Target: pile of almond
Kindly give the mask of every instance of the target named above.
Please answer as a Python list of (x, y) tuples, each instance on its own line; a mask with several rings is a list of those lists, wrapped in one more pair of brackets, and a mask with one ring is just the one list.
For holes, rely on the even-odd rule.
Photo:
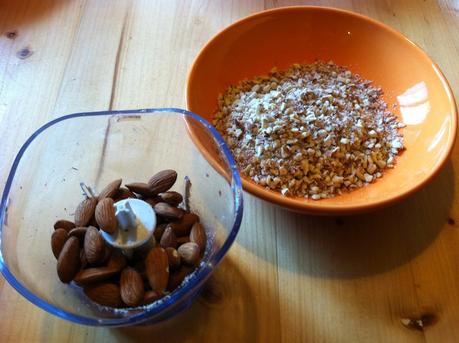
[[(182, 209), (183, 198), (180, 193), (168, 190), (174, 185), (178, 174), (173, 170), (164, 170), (151, 177), (147, 184), (139, 182), (127, 184), (123, 188), (121, 179), (116, 180), (107, 185), (98, 196), (88, 196), (76, 208), (73, 222), (65, 219), (59, 220), (55, 223), (51, 239), (52, 252), (57, 259), (57, 275), (63, 283), (73, 282), (83, 288), (85, 294), (92, 300), (100, 305), (118, 308), (141, 306), (155, 301), (170, 293), (180, 285), (186, 277), (196, 269), (200, 262), (205, 250), (207, 238), (206, 233), (197, 214)], [(128, 256), (107, 244), (101, 235), (100, 229), (112, 235), (119, 229), (115, 213), (114, 203), (127, 198), (136, 198), (144, 200), (152, 206), (157, 216), (157, 226), (154, 231), (154, 239), (133, 251), (132, 256)]]

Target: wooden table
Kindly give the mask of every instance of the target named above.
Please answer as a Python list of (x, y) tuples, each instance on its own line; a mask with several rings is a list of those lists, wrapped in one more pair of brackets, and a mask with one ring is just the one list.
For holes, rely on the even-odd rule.
[[(432, 184), (402, 203), (375, 213), (346, 218), (318, 218), (291, 213), (246, 195), (244, 219), (238, 239), (198, 302), (183, 314), (159, 326), (110, 329), (78, 326), (51, 316), (25, 300), (0, 277), (0, 342), (60, 341), (126, 341), (147, 339), (157, 341), (302, 342), (459, 342), (459, 213), (457, 196), (459, 161), (456, 149), (450, 162)], [(186, 76), (194, 57), (209, 38), (235, 20), (260, 10), (294, 3), (285, 1), (108, 1), (0, 0), (0, 182), (3, 186), (14, 156), (20, 145), (34, 130), (47, 121), (63, 114), (86, 111), (171, 106), (184, 107)], [(329, 1), (296, 2), (350, 9), (380, 20), (401, 31), (427, 51), (438, 63), (453, 87), (456, 96), (459, 100), (459, 5), (457, 1), (406, 0), (400, 1)]]

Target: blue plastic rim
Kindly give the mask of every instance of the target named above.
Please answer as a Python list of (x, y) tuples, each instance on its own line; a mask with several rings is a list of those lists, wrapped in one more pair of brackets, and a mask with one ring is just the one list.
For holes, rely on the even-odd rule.
[[(2, 245), (3, 229), (8, 197), (17, 168), (24, 153), (33, 141), (48, 128), (60, 122), (80, 117), (103, 116), (110, 116), (115, 115), (126, 116), (134, 114), (154, 114), (169, 112), (181, 114), (185, 118), (194, 119), (207, 128), (223, 153), (231, 170), (232, 178), (231, 183), (235, 212), (233, 226), (222, 246), (209, 261), (190, 276), (186, 285), (178, 289), (158, 304), (154, 303), (146, 307), (144, 311), (125, 318), (109, 319), (95, 319), (77, 315), (63, 310), (43, 300), (27, 289), (10, 271), (3, 258), (3, 249), (0, 249), (0, 270), (5, 278), (15, 290), (31, 302), (46, 311), (61, 318), (80, 324), (96, 326), (123, 326), (140, 324), (163, 314), (170, 318), (176, 313), (167, 313), (166, 310), (189, 293), (193, 299), (199, 290), (200, 283), (207, 278), (212, 271), (221, 261), (235, 240), (241, 224), (243, 212), (243, 193), (241, 180), (236, 164), (228, 147), (219, 133), (209, 122), (196, 114), (186, 110), (175, 108), (152, 108), (149, 109), (106, 111), (75, 113), (59, 117), (45, 124), (33, 133), (22, 146), (15, 158), (7, 179), (0, 203), (0, 246)], [(184, 308), (179, 306), (175, 311), (180, 312)], [(194, 288), (195, 293), (191, 292)]]

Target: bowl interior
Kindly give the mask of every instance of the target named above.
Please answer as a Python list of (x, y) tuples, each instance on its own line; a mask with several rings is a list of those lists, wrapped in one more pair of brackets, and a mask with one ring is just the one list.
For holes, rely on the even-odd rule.
[[(407, 149), (398, 157), (396, 168), (385, 172), (385, 176), (369, 186), (334, 198), (317, 201), (284, 197), (255, 184), (246, 178), (242, 178), (244, 188), (255, 195), (264, 199), (292, 209), (310, 212), (333, 213), (362, 211), (393, 202), (413, 192), (425, 184), (440, 170), (451, 150), (456, 132), (456, 109), (451, 91), (440, 71), (424, 52), (403, 36), (386, 26), (368, 18), (347, 11), (316, 7), (289, 7), (259, 13), (235, 23), (214, 37), (201, 51), (190, 72), (187, 88), (187, 101), (188, 109), (210, 120), (217, 105), (217, 98), (227, 87), (244, 79), (266, 74), (274, 67), (286, 68), (295, 63), (310, 63), (316, 60), (333, 61), (338, 64), (346, 66), (353, 72), (383, 88), (385, 101), (390, 105), (398, 104), (394, 111), (407, 126), (402, 131)], [(206, 156), (212, 160), (212, 154), (205, 152)]]
[[(241, 184), (232, 159), (222, 141), (212, 134), (213, 127), (193, 114), (171, 109), (92, 113), (71, 115), (58, 119), (40, 130), (24, 146), (15, 161), (3, 195), (0, 216), (1, 239), (0, 268), (7, 279), (19, 292), (34, 303), (53, 314), (80, 323), (92, 325), (127, 325), (148, 320), (157, 321), (169, 316), (189, 304), (213, 269), (220, 261), (232, 243), (238, 231), (242, 214)], [(175, 169), (179, 178), (172, 189), (184, 193), (186, 176), (191, 180), (189, 201), (191, 209), (200, 216), (209, 238), (203, 261), (198, 269), (190, 276), (185, 284), (158, 302), (140, 308), (116, 310), (99, 306), (89, 301), (77, 286), (61, 284), (56, 273), (56, 260), (51, 251), (50, 240), (54, 222), (59, 219), (73, 220), (74, 209), (83, 198), (79, 183), (83, 182), (94, 188), (96, 193), (114, 179), (123, 178), (123, 184), (137, 181), (146, 182), (151, 175), (162, 169)], [(200, 154), (189, 138), (186, 127), (191, 122), (198, 131), (207, 135), (215, 153), (220, 155), (220, 165), (226, 172), (224, 177), (212, 167)]]

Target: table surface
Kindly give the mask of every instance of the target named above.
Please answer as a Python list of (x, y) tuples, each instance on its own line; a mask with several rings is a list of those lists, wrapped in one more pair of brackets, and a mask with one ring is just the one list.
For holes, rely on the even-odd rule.
[[(110, 329), (79, 326), (51, 316), (22, 298), (4, 279), (0, 276), (0, 341), (132, 341), (150, 338), (159, 341), (221, 341), (385, 342), (459, 342), (459, 236), (458, 181), (459, 159), (455, 148), (450, 162), (438, 177), (426, 188), (398, 205), (371, 214), (340, 218), (310, 217), (289, 212), (245, 194), (245, 214), (238, 239), (197, 303), (181, 315), (159, 326)], [(267, 1), (116, 1), (102, 0), (96, 1), (0, 0), (0, 161), (0, 182), (3, 186), (13, 158), (23, 141), (38, 127), (49, 120), (64, 114), (85, 111), (172, 106), (185, 107), (185, 86), (187, 71), (199, 50), (210, 37), (237, 19), (264, 9), (307, 2)], [(456, 98), (459, 98), (459, 1), (399, 1), (331, 0), (327, 1), (308, 1), (307, 4), (333, 6), (353, 10), (386, 23), (402, 32), (428, 52), (439, 65), (452, 85)]]

